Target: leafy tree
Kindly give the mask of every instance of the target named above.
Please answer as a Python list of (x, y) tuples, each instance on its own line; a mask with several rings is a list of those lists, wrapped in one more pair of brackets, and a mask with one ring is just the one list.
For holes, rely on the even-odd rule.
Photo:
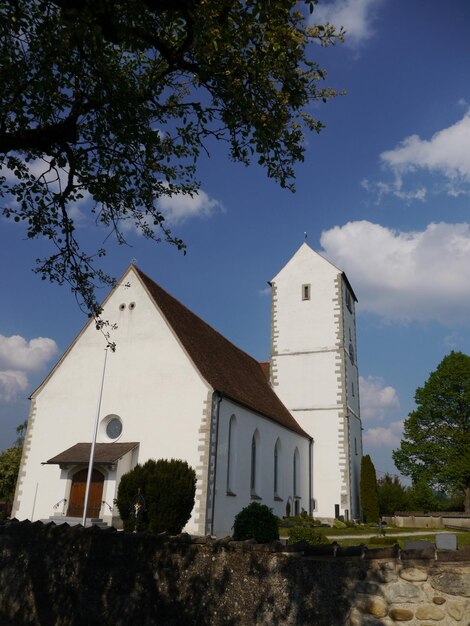
[(136, 519), (133, 507), (140, 492), (143, 497), (142, 511), (137, 520), (137, 530), (149, 530), (156, 533), (166, 531), (172, 534), (180, 533), (190, 517), (194, 505), (196, 481), (195, 471), (184, 461), (175, 459), (167, 460), (161, 459), (157, 461), (149, 460), (142, 465), (138, 465), (132, 470), (122, 476), (118, 489), (117, 504), (125, 530), (134, 530), (136, 525)]
[(334, 89), (321, 85), (326, 74), (310, 56), (316, 42), (326, 46), (344, 38), (330, 25), (308, 26), (302, 8), (312, 11), (317, 0), (306, 0), (303, 5), (293, 0), (162, 0), (4, 0), (0, 4), (0, 160), (0, 195), (5, 198), (4, 215), (25, 224), (28, 238), (45, 237), (54, 247), (51, 255), (38, 261), (37, 272), (45, 279), (69, 284), (81, 303), (95, 316), (100, 314), (93, 292), (97, 281), (112, 282), (111, 278), (95, 267), (95, 257), (105, 255), (105, 248), (90, 252), (81, 248), (73, 217), (73, 205), (86, 198), (96, 221), (111, 230), (123, 244), (126, 221), (151, 240), (165, 240), (184, 250), (185, 244), (169, 231), (157, 201), (163, 196), (197, 193), (196, 164), (201, 151), (208, 152), (213, 140), (226, 142), (230, 158), (246, 164), (255, 158), (282, 187), (293, 188), (294, 165), (304, 158), (304, 130), (319, 132), (324, 125), (311, 114), (311, 104), (337, 95)]
[(422, 387), (418, 388), (415, 395), (416, 410), (410, 413), (405, 422), (403, 436), (399, 449), (393, 452), (394, 463), (403, 474), (411, 477), (414, 484), (422, 483), (448, 491), (460, 491), (465, 494), (464, 503), (465, 511), (470, 511), (470, 357), (460, 352), (451, 352), (441, 362)]
[(27, 420), (16, 428), (17, 438), (14, 445), (1, 453), (0, 454), (0, 499), (11, 501), (13, 499), (19, 470), (24, 442), (24, 438), (27, 424)]
[(406, 511), (408, 508), (408, 504), (409, 500), (407, 490), (405, 486), (401, 484), (398, 476), (393, 477), (387, 474), (382, 478), (377, 481), (377, 485), (380, 515), (392, 515), (396, 512), (401, 511)]
[(426, 512), (439, 510), (441, 508), (439, 500), (428, 483), (423, 479), (412, 485), (412, 487), (407, 490), (408, 508), (409, 511), (422, 511)]
[(241, 510), (235, 517), (233, 528), (233, 539), (237, 541), (241, 541), (249, 539), (254, 539), (259, 543), (267, 543), (279, 539), (278, 519), (269, 507), (253, 501), (251, 504)]
[(376, 473), (375, 468), (371, 459), (370, 455), (364, 455), (361, 460), (360, 494), (364, 521), (368, 523), (379, 522), (379, 502), (377, 486)]

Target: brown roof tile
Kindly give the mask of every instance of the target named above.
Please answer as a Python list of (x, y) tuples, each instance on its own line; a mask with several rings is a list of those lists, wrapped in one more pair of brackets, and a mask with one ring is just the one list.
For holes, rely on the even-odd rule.
[(220, 392), (232, 400), (269, 418), (283, 426), (304, 436), (309, 437), (282, 403), (267, 381), (263, 367), (260, 363), (238, 348), (159, 286), (138, 268), (134, 267), (155, 302), (165, 317), (200, 373), (213, 389)]
[(261, 362), (259, 363), (261, 367), (266, 380), (269, 384), (270, 378), (270, 362)]
[[(137, 442), (130, 442), (126, 443), (97, 443), (95, 447), (94, 464), (103, 463), (107, 464), (115, 462), (127, 453), (139, 445)], [(58, 464), (75, 463), (80, 464), (89, 462), (91, 443), (78, 443), (47, 461), (47, 464)]]

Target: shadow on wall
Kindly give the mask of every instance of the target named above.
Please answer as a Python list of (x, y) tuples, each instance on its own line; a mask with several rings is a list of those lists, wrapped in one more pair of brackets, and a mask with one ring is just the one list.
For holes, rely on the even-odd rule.
[[(409, 615), (396, 610), (408, 610), (413, 616), (426, 615), (425, 603), (450, 618), (451, 613), (445, 607), (430, 603), (421, 587), (431, 574), (425, 569), (440, 567), (435, 561), (424, 560), (425, 567), (417, 567), (397, 558), (397, 548), (366, 551), (363, 547), (341, 548), (334, 546), (303, 546), (301, 550), (278, 543), (267, 545), (192, 537), (125, 533), (113, 531), (22, 522), (10, 522), (0, 526), (0, 622), (7, 624), (53, 626), (113, 625), (176, 626), (250, 626), (254, 625), (337, 626), (388, 626), (390, 618), (400, 619)], [(448, 590), (440, 593), (445, 604), (450, 597)], [(470, 555), (468, 555), (466, 576), (470, 582)], [(406, 569), (409, 579), (402, 578)]]

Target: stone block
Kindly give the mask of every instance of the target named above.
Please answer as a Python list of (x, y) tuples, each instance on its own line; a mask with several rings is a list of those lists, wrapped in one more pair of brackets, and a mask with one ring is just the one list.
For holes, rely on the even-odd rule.
[[(435, 560), (436, 551), (434, 546), (421, 549), (401, 550), (400, 557), (402, 561), (417, 560)], [(446, 552), (442, 554), (447, 554)]]
[(410, 621), (414, 618), (414, 613), (412, 610), (405, 608), (401, 608), (397, 607), (390, 610), (389, 615), (392, 619), (399, 622)]
[(437, 590), (451, 595), (458, 596), (470, 597), (470, 577), (467, 573), (455, 570), (449, 570), (431, 576), (430, 581), (433, 588)]
[(387, 600), (391, 603), (410, 603), (420, 601), (425, 599), (419, 587), (407, 582), (400, 582), (392, 583), (386, 586), (385, 591)]
[(437, 621), (443, 620), (445, 618), (445, 614), (443, 610), (437, 606), (432, 604), (422, 605), (417, 608), (415, 614), (416, 618), (421, 620), (425, 619), (429, 619)]
[(381, 618), (386, 616), (388, 611), (387, 604), (382, 597), (378, 596), (360, 596), (357, 600), (357, 607), (363, 612), (373, 616), (377, 618)]
[(446, 606), (447, 612), (450, 617), (457, 621), (461, 621), (465, 614), (465, 607), (463, 604), (456, 601), (450, 601)]
[(455, 534), (443, 533), (439, 533), (435, 535), (436, 539), (436, 546), (438, 550), (453, 550), (453, 551), (457, 550), (457, 538)]
[(428, 576), (427, 572), (423, 569), (419, 568), (409, 567), (402, 569), (400, 573), (400, 577), (405, 580), (411, 582), (422, 582), (427, 580)]
[(434, 596), (432, 600), (434, 604), (439, 605), (441, 605), (445, 603), (446, 601), (446, 599), (440, 596)]

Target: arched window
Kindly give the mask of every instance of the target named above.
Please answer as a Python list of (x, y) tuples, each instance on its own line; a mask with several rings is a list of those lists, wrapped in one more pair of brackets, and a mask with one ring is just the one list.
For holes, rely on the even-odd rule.
[(236, 453), (237, 439), (236, 416), (232, 415), (229, 421), (228, 431), (227, 452), (227, 482), (226, 489), (228, 495), (235, 495), (236, 469), (236, 463), (237, 457)]
[(300, 492), (299, 476), (300, 462), (300, 457), (299, 452), (297, 447), (294, 452), (293, 461), (293, 492), (294, 496), (299, 496)]
[(274, 450), (274, 473), (273, 471), (274, 477), (274, 497), (280, 497), (281, 487), (281, 442), (279, 438), (278, 438), (275, 445)]
[(299, 452), (297, 447), (294, 452), (293, 461), (293, 483), (294, 505), (294, 514), (297, 515), (300, 513), (300, 472), (300, 457)]
[(259, 497), (260, 486), (259, 465), (259, 442), (260, 438), (258, 430), (256, 430), (253, 435), (252, 439), (251, 448), (251, 466), (250, 487), (251, 497)]

